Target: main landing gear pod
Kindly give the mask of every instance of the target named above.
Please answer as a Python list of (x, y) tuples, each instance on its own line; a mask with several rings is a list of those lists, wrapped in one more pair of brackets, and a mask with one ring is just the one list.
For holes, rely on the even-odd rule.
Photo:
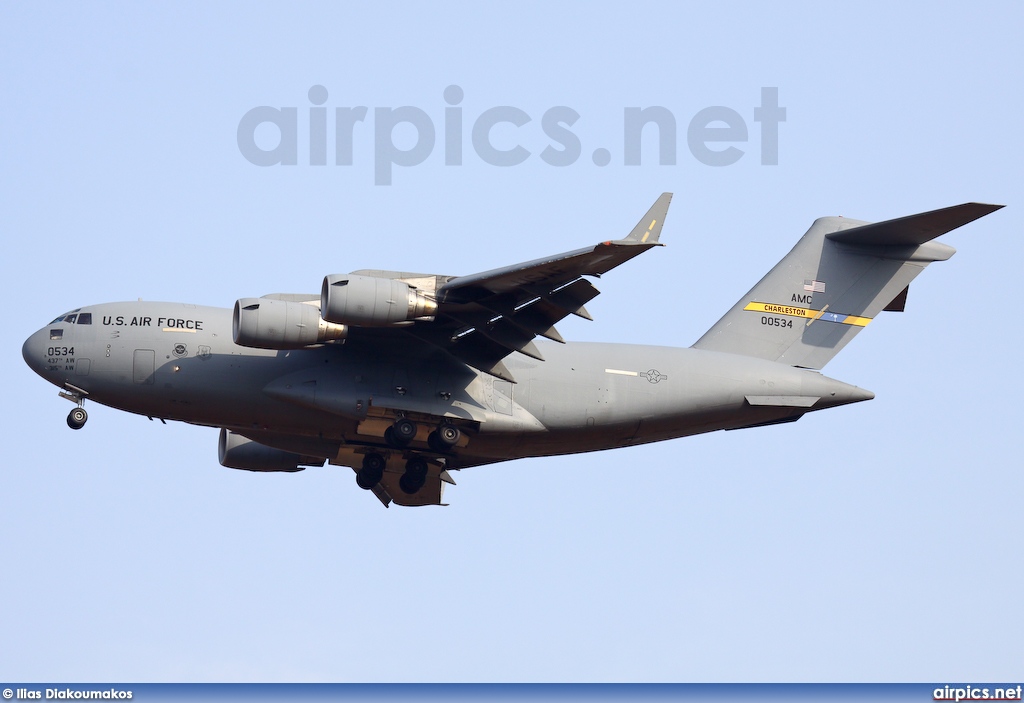
[[(405, 470), (399, 478), (398, 486), (406, 495), (413, 495), (419, 492), (425, 485), (429, 474), (429, 463), (424, 457), (413, 456), (405, 463)], [(362, 466), (356, 473), (356, 481), (358, 486), (365, 490), (371, 490), (383, 481), (387, 459), (379, 453), (371, 452), (364, 456)]]
[[(382, 480), (387, 461), (383, 455), (372, 451), (364, 456), (361, 469), (357, 470), (356, 477), (357, 486), (365, 490), (370, 490)], [(425, 484), (429, 469), (428, 462), (424, 458), (414, 456), (406, 462), (405, 471), (399, 480), (399, 486), (404, 493), (411, 495), (417, 493)]]
[(365, 455), (362, 464), (362, 468), (357, 472), (356, 477), (357, 485), (364, 490), (370, 490), (381, 481), (386, 463), (386, 459), (379, 453), (374, 452)]
[[(429, 458), (416, 454), (416, 449), (406, 454), (405, 469), (398, 481), (398, 488), (407, 495), (415, 495), (425, 486), (430, 470)], [(356, 471), (356, 481), (358, 486), (365, 490), (372, 490), (382, 482), (389, 460), (387, 450), (367, 452), (363, 457), (361, 468)], [(447, 421), (442, 421), (427, 437), (427, 443), (431, 451), (437, 454), (450, 454), (463, 437), (459, 428)], [(385, 443), (394, 450), (404, 450), (416, 439), (419, 429), (417, 423), (406, 417), (399, 417), (384, 433)], [(387, 490), (394, 490), (393, 485)]]

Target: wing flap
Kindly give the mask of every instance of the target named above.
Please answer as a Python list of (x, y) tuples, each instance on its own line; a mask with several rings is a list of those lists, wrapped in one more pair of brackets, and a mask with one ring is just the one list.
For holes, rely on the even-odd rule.
[(484, 309), (477, 309), (453, 317), (465, 326), (455, 336), (455, 341), (462, 343), (471, 342), (471, 335), (482, 335), (509, 352), (518, 351), (542, 361), (542, 357), (532, 341), (537, 334), (517, 325), (514, 318), (502, 315), (496, 315)]
[[(491, 374), (495, 361), (513, 352), (519, 352), (540, 361), (545, 359), (532, 340), (537, 336), (557, 337), (556, 341), (564, 341), (552, 325), (570, 314), (592, 320), (584, 304), (598, 295), (599, 291), (586, 279), (578, 278), (569, 283), (560, 285), (553, 289), (532, 285), (525, 288), (527, 299), (518, 305), (496, 304), (487, 307), (488, 301), (454, 307), (445, 313), (458, 327), (452, 335), (450, 351), (470, 365)], [(505, 380), (514, 380), (509, 376), (494, 374)], [(494, 307), (505, 312), (497, 312), (489, 308)]]
[(433, 321), (404, 328), (411, 334), (445, 350), (468, 365), (507, 381), (516, 382), (501, 360), (514, 351), (542, 361), (543, 356), (532, 340), (538, 335), (564, 343), (554, 325), (570, 314), (592, 320), (585, 306), (600, 293), (585, 276), (598, 276), (660, 244), (659, 240), (671, 195), (664, 193), (625, 239), (600, 243), (593, 246), (472, 275), (449, 278), (437, 288), (438, 313)]
[(513, 324), (533, 336), (540, 336), (564, 344), (565, 340), (555, 328), (554, 323), (558, 321), (555, 315), (544, 315), (540, 310), (524, 309), (513, 315), (507, 312), (503, 313), (493, 310), (497, 314), (503, 314), (509, 324)]
[(566, 285), (561, 286), (547, 293), (543, 293), (535, 287), (531, 287), (531, 291), (537, 293), (539, 297), (564, 312), (560, 318), (572, 314), (591, 320), (590, 314), (585, 311), (584, 305), (599, 295), (597, 288), (586, 279), (579, 278)]

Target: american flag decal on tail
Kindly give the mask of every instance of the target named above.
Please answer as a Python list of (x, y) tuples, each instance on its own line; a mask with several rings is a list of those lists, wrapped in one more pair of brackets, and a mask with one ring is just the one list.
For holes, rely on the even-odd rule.
[(803, 287), (805, 291), (821, 293), (825, 293), (826, 284), (823, 282), (815, 280), (805, 280)]

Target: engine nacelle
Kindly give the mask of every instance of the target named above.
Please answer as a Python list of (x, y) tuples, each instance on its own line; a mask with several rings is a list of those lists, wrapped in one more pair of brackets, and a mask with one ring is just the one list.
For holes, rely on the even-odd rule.
[(220, 434), (218, 444), (218, 455), (220, 464), (224, 467), (259, 472), (301, 472), (307, 465), (322, 466), (326, 460), (321, 458), (304, 456), (264, 445), (222, 428)]
[(349, 274), (335, 274), (325, 277), (322, 288), (321, 311), (325, 320), (334, 323), (361, 326), (388, 326), (430, 317), (437, 313), (437, 305), (435, 301), (405, 282), (393, 279)]
[(243, 298), (235, 303), (233, 315), (233, 337), (236, 344), (248, 347), (277, 350), (301, 348), (329, 341), (343, 339), (347, 333), (345, 326), (327, 322), (323, 319), (315, 305), (267, 298)]

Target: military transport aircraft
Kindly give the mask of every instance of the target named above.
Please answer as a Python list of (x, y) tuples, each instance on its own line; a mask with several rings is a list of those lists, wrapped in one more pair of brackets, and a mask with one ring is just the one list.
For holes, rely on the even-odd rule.
[(219, 457), (222, 466), (253, 471), (298, 471), (327, 463), (353, 467), (357, 484), (388, 505), (441, 505), (445, 483), (454, 483), (449, 471), (513, 459), (609, 449), (714, 431), (797, 421), (806, 413), (873, 398), (872, 392), (821, 375), (820, 369), (881, 311), (903, 311), (910, 282), (931, 262), (948, 260), (956, 250), (932, 239), (1003, 207), (970, 203), (873, 224), (837, 217), (818, 218), (793, 249), (691, 348), (566, 342), (553, 326), (569, 314), (592, 319), (584, 306), (599, 293), (587, 277), (597, 277), (658, 245), (671, 196), (665, 192), (626, 238), (483, 273), (455, 276), (372, 270), (326, 275), (319, 294), (277, 294), (237, 300), (232, 310), (176, 303), (130, 302), (84, 306), (58, 317), (23, 343), (26, 364), (76, 404), (66, 422), (76, 430), (86, 423), (85, 399), (141, 415), (220, 428)]

